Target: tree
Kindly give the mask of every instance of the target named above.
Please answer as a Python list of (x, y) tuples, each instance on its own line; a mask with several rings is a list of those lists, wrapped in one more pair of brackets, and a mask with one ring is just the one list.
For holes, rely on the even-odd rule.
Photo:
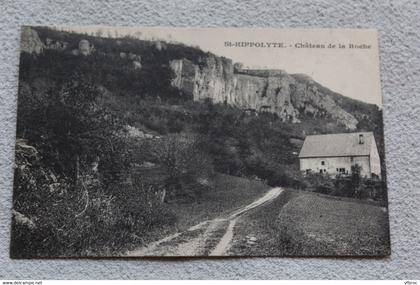
[(166, 188), (169, 192), (170, 196), (185, 195), (189, 195), (196, 196), (198, 193), (194, 190), (199, 190), (188, 187), (194, 184), (205, 184), (209, 177), (213, 171), (212, 162), (209, 158), (200, 148), (197, 139), (193, 136), (182, 134), (170, 134), (160, 139), (150, 142), (147, 148), (153, 159), (163, 167), (168, 176), (165, 182)]

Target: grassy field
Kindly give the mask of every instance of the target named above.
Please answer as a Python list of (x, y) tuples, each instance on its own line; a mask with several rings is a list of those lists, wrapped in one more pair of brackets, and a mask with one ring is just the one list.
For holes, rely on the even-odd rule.
[[(332, 256), (336, 255), (349, 256), (361, 255), (366, 256), (380, 256), (389, 255), (388, 222), (388, 215), (386, 209), (378, 206), (347, 198), (339, 198), (315, 193), (292, 190), (287, 190), (272, 203), (256, 209), (239, 220), (235, 228), (234, 244), (231, 250), (231, 255), (248, 253), (257, 256), (271, 256), (275, 255), (290, 256)], [(256, 243), (249, 243), (250, 236), (256, 238)]]
[(223, 216), (237, 209), (254, 201), (268, 191), (270, 187), (259, 181), (251, 180), (244, 178), (236, 177), (223, 174), (217, 174), (212, 181), (213, 185), (213, 189), (204, 193), (196, 203), (180, 204), (170, 204), (169, 206), (173, 212), (175, 212), (177, 219), (177, 227), (179, 231), (184, 230), (203, 221), (212, 219)]

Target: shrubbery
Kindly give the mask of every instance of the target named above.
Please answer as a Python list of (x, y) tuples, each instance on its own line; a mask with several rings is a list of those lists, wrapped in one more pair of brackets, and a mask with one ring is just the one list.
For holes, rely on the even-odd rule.
[(387, 202), (385, 182), (378, 180), (363, 178), (361, 177), (355, 166), (352, 170), (356, 170), (350, 177), (339, 177), (334, 179), (327, 175), (315, 173), (306, 174), (299, 179), (299, 188), (304, 190), (341, 197), (345, 197), (376, 201), (385, 205)]
[(183, 134), (171, 134), (157, 140), (146, 140), (140, 145), (141, 156), (157, 164), (162, 169), (165, 174), (164, 182), (166, 190), (164, 200), (168, 202), (176, 200), (181, 201), (196, 201), (203, 191), (209, 190), (208, 182), (214, 173), (213, 162), (210, 156), (201, 149), (197, 139), (195, 136)]
[[(138, 246), (146, 240), (152, 229), (173, 225), (175, 216), (163, 206), (160, 200), (156, 200), (154, 191), (148, 184), (138, 182), (130, 186), (125, 183), (129, 178), (131, 162), (131, 142), (123, 131), (126, 122), (99, 102), (103, 94), (99, 88), (97, 80), (87, 65), (81, 62), (73, 68), (60, 65), (64, 62), (47, 60), (51, 53), (25, 59), (20, 83), (17, 130), (16, 163), (13, 204), (14, 216), (12, 227), (12, 237), (11, 253), (12, 257), (35, 257), (109, 255), (115, 252), (119, 253), (133, 242)], [(48, 77), (46, 73), (59, 68), (65, 72), (70, 72), (66, 76)], [(45, 66), (39, 65), (41, 60), (45, 61)]]

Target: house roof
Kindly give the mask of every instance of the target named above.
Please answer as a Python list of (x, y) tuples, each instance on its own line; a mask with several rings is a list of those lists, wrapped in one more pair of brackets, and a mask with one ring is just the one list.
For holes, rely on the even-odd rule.
[[(313, 157), (324, 157), (347, 156), (361, 156), (370, 154), (372, 143), (375, 143), (374, 137), (372, 132), (359, 132), (355, 133), (344, 133), (336, 134), (314, 135), (310, 135), (306, 137), (298, 158)], [(359, 143), (359, 135), (363, 135), (364, 144)]]

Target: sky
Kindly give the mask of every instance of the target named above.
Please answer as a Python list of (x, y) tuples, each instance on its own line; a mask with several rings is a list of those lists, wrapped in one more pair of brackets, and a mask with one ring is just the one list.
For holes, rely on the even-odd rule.
[[(380, 84), (378, 45), (377, 34), (375, 30), (338, 29), (267, 29), (245, 28), (177, 28), (155, 27), (109, 27), (87, 26), (85, 27), (58, 27), (61, 29), (91, 34), (101, 30), (104, 37), (110, 36), (115, 37), (117, 32), (119, 37), (129, 35), (144, 39), (157, 39), (182, 43), (187, 45), (199, 47), (205, 51), (209, 51), (219, 56), (224, 56), (249, 68), (272, 69), (281, 69), (291, 74), (299, 73), (308, 75), (321, 84), (330, 89), (345, 96), (366, 102), (375, 104), (382, 108), (382, 100)], [(307, 45), (324, 45), (324, 48), (311, 48)], [(235, 43), (247, 44), (243, 47), (235, 46)], [(350, 44), (359, 46), (359, 48), (350, 48)], [(232, 46), (227, 46), (225, 42), (230, 42)], [(336, 46), (329, 48), (330, 44)], [(339, 48), (339, 43), (342, 47), (346, 48)]]

